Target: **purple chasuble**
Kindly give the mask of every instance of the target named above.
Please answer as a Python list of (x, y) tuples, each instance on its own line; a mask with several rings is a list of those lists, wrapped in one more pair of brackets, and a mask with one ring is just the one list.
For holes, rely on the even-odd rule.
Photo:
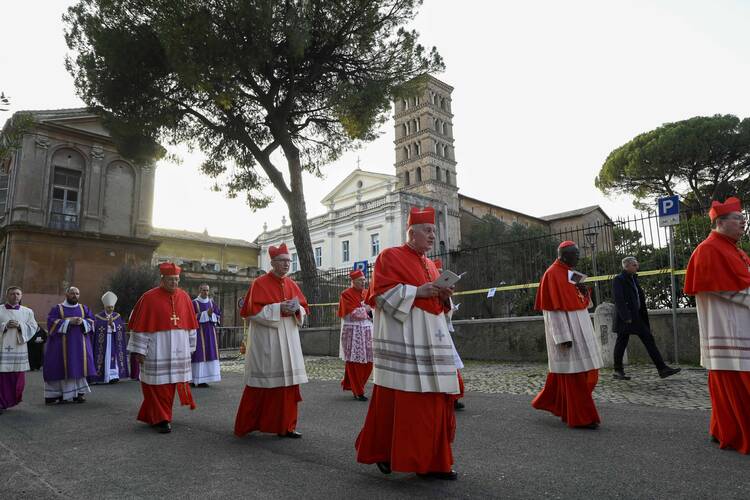
[[(88, 307), (82, 304), (71, 306), (60, 304), (53, 307), (49, 313), (47, 323), (49, 333), (46, 345), (43, 373), (44, 381), (52, 381), (82, 378), (96, 375), (91, 338), (94, 326), (94, 319)], [(83, 318), (88, 324), (89, 333), (85, 333), (84, 325), (74, 325), (69, 322), (65, 333), (59, 331), (65, 321), (73, 318)]]
[[(193, 304), (199, 324), (196, 349), (192, 356), (192, 363), (197, 363), (218, 360), (218, 341), (216, 328), (219, 324), (220, 310), (218, 306), (210, 298), (206, 304), (194, 298)], [(201, 322), (201, 317), (203, 312), (207, 312), (209, 321)], [(212, 320), (208, 309), (211, 309), (216, 316), (217, 322)]]
[[(125, 323), (119, 313), (112, 312), (112, 325), (115, 331), (108, 334), (108, 327), (109, 321), (106, 312), (102, 311), (94, 317), (94, 330), (92, 338), (93, 352), (96, 374), (89, 377), (89, 382), (96, 383), (102, 383), (105, 379), (105, 367), (117, 367), (118, 379), (125, 379), (129, 376), (128, 353), (126, 349), (127, 341), (125, 329)], [(110, 355), (109, 364), (105, 363), (108, 342), (110, 346)]]

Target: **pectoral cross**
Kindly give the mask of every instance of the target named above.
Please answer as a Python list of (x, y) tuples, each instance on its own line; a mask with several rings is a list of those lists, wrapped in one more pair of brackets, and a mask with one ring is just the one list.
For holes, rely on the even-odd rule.
[(174, 324), (174, 326), (177, 326), (177, 323), (180, 319), (176, 314), (174, 311), (173, 314), (170, 318), (170, 319)]
[(441, 331), (437, 331), (439, 332), (434, 335), (438, 338), (438, 340), (442, 342), (443, 338), (446, 335)]

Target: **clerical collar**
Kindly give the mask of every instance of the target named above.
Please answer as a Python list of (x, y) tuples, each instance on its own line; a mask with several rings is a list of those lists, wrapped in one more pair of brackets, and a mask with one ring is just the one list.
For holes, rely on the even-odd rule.
[(5, 303), (5, 307), (6, 309), (15, 310), (19, 310), (20, 308), (20, 304), (15, 305), (11, 305), (7, 303)]
[(195, 300), (196, 300), (200, 302), (205, 304), (206, 303), (210, 302), (210, 298), (205, 298), (205, 299), (199, 296), (197, 296)]
[(80, 305), (80, 303), (72, 304), (67, 301), (67, 298), (63, 303), (62, 305), (65, 307), (76, 307)]

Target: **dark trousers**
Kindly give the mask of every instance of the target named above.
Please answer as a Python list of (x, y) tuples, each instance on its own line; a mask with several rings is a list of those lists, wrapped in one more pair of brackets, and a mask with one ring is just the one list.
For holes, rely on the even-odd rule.
[[(643, 343), (654, 364), (658, 370), (662, 370), (666, 365), (655, 343), (653, 335), (647, 330), (639, 333), (633, 332), (632, 335), (637, 335)], [(614, 349), (614, 370), (623, 370), (623, 358), (631, 333), (618, 332), (616, 343)]]

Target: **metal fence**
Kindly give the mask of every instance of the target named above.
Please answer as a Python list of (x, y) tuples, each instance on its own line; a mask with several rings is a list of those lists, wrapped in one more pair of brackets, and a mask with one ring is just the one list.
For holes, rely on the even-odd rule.
[[(647, 306), (652, 309), (672, 308), (669, 256), (669, 228), (659, 226), (656, 213), (643, 213), (638, 215), (586, 225), (572, 226), (556, 232), (520, 228), (511, 234), (528, 233), (530, 237), (514, 238), (502, 233), (492, 244), (430, 256), (441, 258), (445, 268), (466, 274), (459, 283), (454, 301), (460, 305), (454, 319), (487, 318), (534, 315), (539, 313), (533, 307), (536, 294), (534, 284), (538, 283), (544, 272), (557, 256), (557, 247), (561, 241), (572, 240), (577, 242), (581, 250), (581, 259), (577, 267), (582, 272), (590, 276), (615, 275), (622, 271), (621, 260), (626, 256), (634, 256), (639, 260), (641, 268), (641, 282), (647, 297)], [(710, 221), (705, 211), (682, 211), (680, 223), (673, 228), (675, 266), (677, 285), (677, 307), (694, 306), (694, 299), (682, 293), (682, 276), (679, 271), (685, 269), (692, 251), (710, 233)], [(315, 279), (315, 285), (318, 292), (309, 321), (310, 326), (332, 325), (338, 323), (336, 315), (339, 294), (350, 285), (349, 268), (321, 271)], [(612, 300), (611, 279), (592, 282), (594, 304)], [(491, 288), (499, 289), (493, 298), (488, 297), (486, 291)], [(647, 271), (665, 270), (660, 274), (652, 274)]]

